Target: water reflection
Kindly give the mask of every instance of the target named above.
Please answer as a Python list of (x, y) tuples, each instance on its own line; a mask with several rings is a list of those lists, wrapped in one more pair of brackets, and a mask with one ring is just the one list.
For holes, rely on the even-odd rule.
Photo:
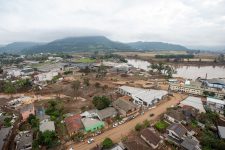
[[(174, 65), (175, 68), (177, 72), (174, 76), (177, 77), (182, 77), (190, 79), (195, 79), (199, 77), (205, 78), (206, 75), (206, 73), (208, 78), (225, 78), (225, 66), (214, 66), (216, 65), (210, 66), (190, 66), (178, 65)], [(134, 59), (126, 59), (128, 60), (128, 64), (130, 64), (137, 68), (144, 69), (144, 70), (148, 70), (148, 65), (149, 67), (150, 63), (146, 61)]]

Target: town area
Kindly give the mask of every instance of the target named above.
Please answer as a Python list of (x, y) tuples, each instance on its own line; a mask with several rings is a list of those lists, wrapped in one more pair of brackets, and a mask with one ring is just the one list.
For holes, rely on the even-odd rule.
[(193, 150), (225, 150), (225, 75), (218, 78), (208, 78), (206, 73), (204, 78), (189, 79), (181, 77), (174, 77), (176, 70), (172, 65), (165, 62), (156, 62), (152, 63), (148, 66), (148, 70), (141, 69), (132, 65), (127, 62), (127, 58), (122, 55), (110, 53), (102, 53), (95, 52), (91, 53), (80, 53), (72, 54), (56, 53), (24, 55), (8, 54), (4, 53), (0, 55), (0, 149), (7, 150), (43, 150), (47, 149), (66, 150), (154, 150), (172, 150), (176, 149)]

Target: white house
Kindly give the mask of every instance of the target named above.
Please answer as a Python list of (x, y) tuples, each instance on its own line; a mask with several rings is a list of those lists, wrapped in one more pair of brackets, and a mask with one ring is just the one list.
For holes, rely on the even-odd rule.
[(225, 102), (224, 100), (221, 100), (213, 98), (207, 97), (207, 106), (212, 110), (218, 113), (223, 114), (224, 114)]
[(134, 100), (133, 102), (136, 104), (146, 106), (151, 106), (155, 104), (164, 98), (168, 93), (167, 91), (162, 90), (146, 89), (139, 88), (126, 86), (121, 86), (120, 88), (119, 86), (118, 92), (123, 95), (127, 95), (132, 97)]
[(52, 72), (43, 73), (39, 74), (34, 77), (36, 81), (41, 81), (39, 82), (44, 81), (49, 81), (53, 79), (53, 77), (57, 76), (58, 74), (58, 72), (50, 71)]
[(205, 112), (205, 110), (203, 106), (203, 104), (201, 100), (201, 98), (197, 97), (190, 96), (188, 97), (184, 100), (180, 102), (180, 105), (181, 107), (185, 105), (194, 107), (196, 109), (200, 111), (201, 112)]

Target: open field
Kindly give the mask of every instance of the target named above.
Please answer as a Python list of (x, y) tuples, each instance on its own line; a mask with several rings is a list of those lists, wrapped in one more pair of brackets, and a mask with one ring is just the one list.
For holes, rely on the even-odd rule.
[(75, 62), (84, 63), (92, 63), (96, 62), (96, 59), (88, 58), (81, 58), (77, 60), (76, 58)]

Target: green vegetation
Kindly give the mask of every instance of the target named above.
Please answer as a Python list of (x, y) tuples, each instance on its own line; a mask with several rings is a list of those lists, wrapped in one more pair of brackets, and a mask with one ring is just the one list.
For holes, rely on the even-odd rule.
[(168, 126), (168, 125), (165, 121), (161, 120), (159, 121), (155, 124), (155, 127), (158, 131), (163, 132), (165, 131)]
[(46, 148), (50, 148), (57, 145), (58, 143), (58, 139), (55, 132), (52, 131), (48, 131), (48, 130), (44, 132), (40, 132), (39, 135), (40, 133), (38, 141), (39, 144), (48, 147)]
[(106, 76), (107, 72), (106, 68), (102, 63), (98, 68), (96, 76), (96, 78), (102, 78)]
[(63, 107), (57, 102), (52, 100), (48, 102), (49, 105), (46, 110), (45, 113), (51, 117), (51, 120), (56, 121), (61, 121), (62, 118), (61, 118), (63, 115), (62, 110), (63, 112)]
[(83, 79), (83, 83), (85, 86), (89, 86), (90, 84), (89, 80), (91, 80), (89, 78), (85, 78)]
[(84, 63), (92, 63), (96, 62), (96, 59), (90, 58), (80, 58), (80, 59), (75, 61), (75, 62)]
[(143, 130), (143, 125), (139, 123), (137, 123), (135, 127), (136, 132), (137, 131), (141, 131), (142, 128)]
[(127, 60), (122, 56), (115, 54), (108, 53), (110, 54), (105, 54), (105, 55), (100, 57), (100, 59), (104, 59), (108, 60), (112, 59), (113, 61), (117, 60), (118, 62), (122, 62), (127, 63)]
[(5, 127), (9, 127), (12, 126), (11, 120), (12, 122), (12, 117), (8, 117), (4, 119), (4, 123), (3, 123)]
[(31, 114), (30, 114), (27, 120), (29, 124), (30, 124), (32, 128), (38, 130), (39, 128), (39, 120), (35, 115)]
[(103, 142), (102, 141), (102, 145), (104, 149), (108, 149), (112, 147), (114, 145), (112, 140), (109, 138), (105, 138)]
[(204, 91), (203, 94), (208, 97), (214, 97), (215, 95), (215, 93), (213, 92)]
[(156, 64), (152, 63), (149, 67), (151, 70), (152, 71), (157, 70), (155, 71), (159, 74), (163, 74), (167, 76), (169, 78), (171, 78), (174, 73), (176, 73), (176, 72), (173, 66), (168, 65), (164, 65), (166, 64), (159, 62), (161, 63)]
[(93, 99), (92, 103), (93, 103), (95, 107), (99, 110), (103, 109), (107, 107), (109, 107), (110, 103), (111, 103), (109, 99), (107, 97), (103, 96), (95, 96)]
[(68, 75), (73, 73), (73, 71), (66, 71), (65, 70), (64, 75)]

